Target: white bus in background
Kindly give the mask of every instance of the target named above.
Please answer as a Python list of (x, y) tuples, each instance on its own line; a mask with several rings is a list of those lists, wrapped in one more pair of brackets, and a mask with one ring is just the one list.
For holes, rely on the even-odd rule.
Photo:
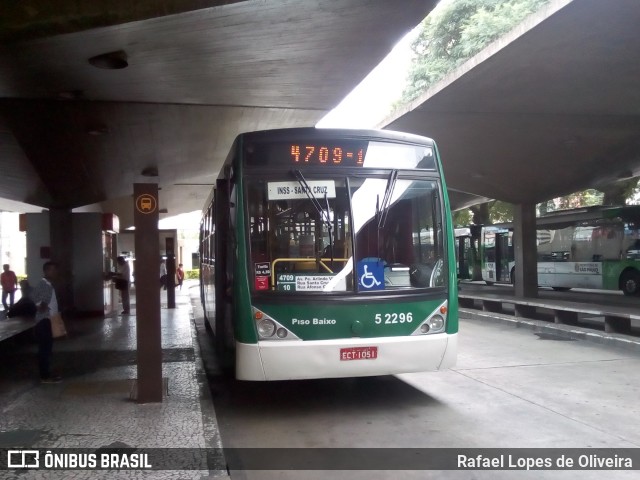
[[(538, 285), (559, 290), (578, 288), (620, 290), (626, 295), (640, 295), (640, 206), (623, 207), (592, 207), (556, 212), (537, 218), (537, 231)], [(482, 227), (480, 255), (483, 280), (487, 283), (513, 283), (515, 271), (513, 240), (513, 227), (510, 223)]]

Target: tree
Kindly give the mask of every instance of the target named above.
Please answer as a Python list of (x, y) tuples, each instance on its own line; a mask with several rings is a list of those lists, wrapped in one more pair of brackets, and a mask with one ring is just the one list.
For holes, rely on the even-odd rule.
[[(536, 12), (551, 0), (451, 0), (447, 2), (443, 0), (422, 23), (421, 31), (412, 44), (414, 56), (408, 78), (408, 83), (396, 108), (406, 105), (440, 80), (447, 74), (487, 46), (491, 42), (510, 31), (530, 15)], [(640, 185), (637, 178), (618, 182), (604, 187), (600, 191), (591, 189), (547, 201), (538, 205), (539, 214), (557, 210), (595, 205), (623, 205), (633, 196), (640, 197)], [(493, 202), (489, 205), (472, 207), (473, 224), (485, 224), (511, 221), (513, 216), (513, 208), (502, 202)], [(456, 224), (462, 225), (469, 220), (468, 215), (458, 214), (456, 218)]]
[(561, 210), (591, 206), (600, 205), (602, 204), (603, 196), (602, 192), (592, 189), (587, 189), (589, 190), (579, 191), (562, 197), (558, 197), (538, 204), (538, 214), (543, 215), (550, 212)]
[(619, 181), (608, 185), (602, 188), (603, 195), (602, 204), (605, 205), (625, 205), (630, 198), (637, 194), (640, 183), (637, 177), (625, 180)]
[(602, 187), (598, 190), (594, 189), (589, 189), (581, 191), (565, 196), (552, 199), (538, 204), (538, 215), (543, 215), (549, 212), (560, 210), (600, 205), (607, 205), (622, 206), (634, 201), (634, 199), (640, 196), (640, 180), (636, 177), (629, 179), (615, 182)]
[(513, 204), (505, 202), (499, 201), (494, 201), (490, 208), (490, 217), (491, 223), (502, 223), (509, 222), (513, 221), (514, 213), (514, 208)]
[(462, 209), (457, 211), (453, 212), (453, 223), (455, 228), (460, 227), (466, 227), (472, 223), (472, 215), (470, 209)]
[(491, 224), (509, 222), (513, 220), (513, 205), (506, 202), (495, 200), (493, 200), (485, 203), (474, 205), (463, 211), (471, 212), (464, 215), (461, 214), (455, 218), (464, 219), (471, 219), (466, 223), (456, 223), (456, 225), (465, 226), (472, 224), (477, 225), (487, 225)]
[(484, 203), (475, 205), (470, 207), (473, 217), (472, 216), (473, 221), (472, 223), (476, 225), (483, 225), (490, 224), (490, 216), (489, 212), (490, 206), (494, 201)]
[(452, 0), (439, 6), (422, 22), (422, 30), (412, 45), (412, 49), (415, 54), (409, 74), (408, 84), (401, 98), (399, 107), (412, 101), (441, 79), (448, 73), (481, 50), (492, 41), (505, 34), (550, 0)]

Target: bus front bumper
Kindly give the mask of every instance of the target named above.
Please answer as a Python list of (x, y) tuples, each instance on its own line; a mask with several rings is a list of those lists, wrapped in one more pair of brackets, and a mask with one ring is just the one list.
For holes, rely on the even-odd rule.
[[(431, 335), (358, 339), (353, 338), (345, 339), (314, 341), (265, 341), (254, 344), (236, 343), (236, 378), (240, 380), (259, 381), (349, 377), (395, 374), (439, 370), (455, 366), (457, 351), (457, 334), (448, 334), (444, 333)], [(341, 350), (377, 346), (377, 357), (373, 359), (342, 360)]]

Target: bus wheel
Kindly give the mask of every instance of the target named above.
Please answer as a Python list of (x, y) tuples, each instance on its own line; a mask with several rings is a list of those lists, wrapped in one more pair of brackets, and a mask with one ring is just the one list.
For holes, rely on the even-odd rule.
[(620, 287), (624, 294), (628, 296), (631, 296), (640, 294), (640, 273), (634, 270), (626, 270), (622, 275), (620, 279)]

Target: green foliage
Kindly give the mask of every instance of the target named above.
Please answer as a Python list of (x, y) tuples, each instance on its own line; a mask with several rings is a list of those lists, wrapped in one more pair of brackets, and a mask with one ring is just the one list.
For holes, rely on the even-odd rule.
[(472, 206), (468, 209), (463, 209), (452, 213), (455, 227), (465, 227), (472, 224), (479, 225), (484, 225), (509, 222), (513, 221), (513, 205), (509, 203), (495, 200), (489, 202)]
[(186, 270), (185, 273), (185, 279), (199, 279), (199, 269), (194, 269), (190, 270)]
[(408, 83), (400, 102), (403, 106), (412, 101), (462, 63), (479, 52), (490, 43), (511, 30), (528, 16), (538, 10), (551, 0), (452, 0), (437, 9), (423, 21), (421, 32), (411, 46), (415, 55), (409, 75)]
[(494, 201), (490, 208), (490, 219), (492, 224), (499, 223), (512, 222), (514, 215), (514, 208), (512, 204), (506, 202), (498, 201)]
[(462, 209), (452, 213), (453, 219), (454, 228), (465, 227), (473, 223), (472, 220), (472, 212), (468, 209)]
[[(509, 32), (529, 16), (551, 1), (549, 0), (451, 0), (441, 3), (422, 23), (422, 29), (412, 44), (414, 58), (405, 90), (397, 108), (408, 104), (469, 58), (478, 53), (490, 43)], [(640, 184), (637, 178), (613, 183), (602, 188), (602, 191), (592, 189), (553, 199), (538, 205), (539, 214), (558, 210), (603, 204), (608, 205), (623, 205), (633, 199), (640, 200)], [(454, 225), (497, 223), (513, 221), (513, 210), (511, 206), (502, 202), (493, 202), (486, 206), (478, 206), (454, 214)]]
[(470, 211), (472, 212), (472, 223), (476, 225), (483, 225), (490, 224), (490, 218), (489, 207), (494, 202), (486, 202), (470, 207)]
[(637, 204), (640, 200), (640, 179), (636, 178), (636, 185), (633, 189), (628, 199), (629, 200), (629, 204)]
[(601, 205), (604, 197), (603, 193), (597, 190), (589, 189), (588, 190), (580, 191), (566, 196), (555, 198), (537, 205), (538, 215), (543, 215), (550, 212), (575, 208), (590, 206)]
[[(537, 215), (540, 216), (551, 212), (576, 208), (601, 205), (614, 205), (637, 204), (640, 199), (640, 181), (637, 177), (616, 182), (602, 187), (602, 191), (593, 189), (589, 189), (553, 199), (537, 204)], [(463, 227), (473, 224), (482, 225), (509, 222), (513, 221), (513, 204), (494, 200), (483, 204), (475, 205), (467, 209), (460, 210), (453, 213), (455, 227)]]
[(634, 197), (640, 184), (637, 177), (624, 180), (621, 180), (605, 186), (602, 189), (604, 196), (601, 204), (608, 205), (624, 205), (628, 203), (628, 201)]

